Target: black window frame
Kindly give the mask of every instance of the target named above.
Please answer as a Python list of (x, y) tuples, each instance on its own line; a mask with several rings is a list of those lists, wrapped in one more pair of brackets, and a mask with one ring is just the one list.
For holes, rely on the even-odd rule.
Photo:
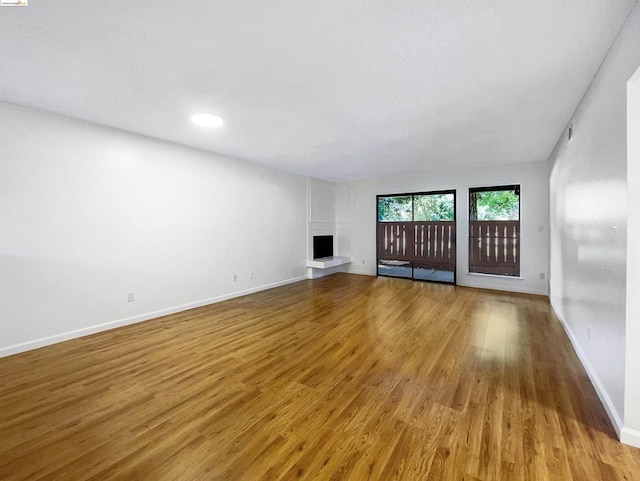
[[(503, 185), (472, 187), (468, 188), (468, 204), (467, 208), (468, 218), (468, 235), (469, 239), (468, 252), (468, 258), (467, 265), (469, 274), (491, 275), (506, 278), (521, 278), (522, 242), (521, 232), (522, 224), (522, 188), (521, 184), (509, 184)], [(471, 222), (478, 221), (478, 219), (471, 219), (472, 205), (472, 194), (483, 192), (498, 192), (501, 191), (514, 191), (518, 197), (518, 203), (517, 254), (517, 271), (512, 274), (497, 272), (482, 272), (477, 270), (477, 268), (472, 268), (472, 226)]]
[[(457, 203), (458, 199), (457, 194), (457, 189), (443, 189), (441, 190), (411, 192), (388, 194), (380, 194), (376, 195), (376, 205), (375, 209), (376, 221), (376, 277), (387, 277), (417, 281), (422, 282), (428, 282), (457, 286), (457, 268), (458, 264), (457, 259), (458, 246), (457, 233), (457, 212), (458, 208)], [(404, 222), (415, 222), (415, 209), (413, 203), (413, 197), (432, 194), (453, 194), (453, 221), (455, 228), (455, 239), (456, 258), (454, 263), (453, 276), (453, 282), (449, 282), (430, 280), (425, 280), (414, 277), (414, 267), (412, 261), (412, 274), (411, 278), (387, 276), (379, 273), (379, 244), (378, 233), (379, 213), (379, 199), (391, 197), (412, 197), (411, 221), (401, 221)]]

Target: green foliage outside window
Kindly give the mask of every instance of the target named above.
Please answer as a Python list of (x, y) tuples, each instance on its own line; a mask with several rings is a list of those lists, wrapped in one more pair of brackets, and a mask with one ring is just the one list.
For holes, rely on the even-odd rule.
[(385, 222), (428, 221), (450, 221), (454, 220), (454, 194), (429, 194), (427, 195), (380, 197), (378, 204), (378, 221)]
[[(402, 196), (380, 197), (378, 203), (378, 222), (436, 221), (453, 221), (455, 217), (454, 194), (433, 194), (419, 195), (412, 196)], [(508, 190), (470, 192), (470, 220), (490, 221), (513, 220), (519, 220), (519, 209), (520, 195), (515, 189)]]
[(477, 192), (470, 193), (470, 220), (489, 221), (519, 220), (519, 196), (515, 190), (495, 190), (497, 191)]
[(379, 198), (378, 207), (378, 221), (383, 222), (397, 222), (412, 221), (412, 196), (404, 196), (402, 197), (383, 197)]
[(454, 194), (430, 194), (428, 195), (418, 195), (414, 197), (414, 221), (453, 221), (455, 208), (454, 203)]

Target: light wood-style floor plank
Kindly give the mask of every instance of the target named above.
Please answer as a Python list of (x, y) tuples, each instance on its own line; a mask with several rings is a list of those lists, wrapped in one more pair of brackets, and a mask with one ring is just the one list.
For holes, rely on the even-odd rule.
[(342, 274), (298, 283), (0, 359), (0, 480), (101, 480), (122, 479), (157, 480), (370, 480), (553, 481), (640, 480), (640, 450), (619, 444), (603, 408), (546, 298), (384, 278)]

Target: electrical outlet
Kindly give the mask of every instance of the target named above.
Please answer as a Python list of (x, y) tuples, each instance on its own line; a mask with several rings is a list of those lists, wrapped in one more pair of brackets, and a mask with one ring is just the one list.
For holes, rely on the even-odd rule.
[(250, 274), (250, 279), (254, 279), (255, 278), (255, 274), (256, 273), (252, 272)]
[(238, 280), (238, 274), (233, 274), (233, 280), (234, 282)]
[(544, 225), (538, 225), (537, 227), (537, 231), (541, 233), (544, 232)]
[(135, 293), (131, 292), (130, 291), (127, 295), (127, 298), (128, 302), (134, 302), (135, 300)]
[(364, 266), (365, 262), (365, 259), (362, 259), (362, 263)]
[(589, 341), (591, 341), (591, 326), (589, 326), (591, 325), (587, 326), (587, 336)]
[(542, 273), (539, 273), (539, 279), (544, 280), (546, 276), (544, 272), (540, 272)]

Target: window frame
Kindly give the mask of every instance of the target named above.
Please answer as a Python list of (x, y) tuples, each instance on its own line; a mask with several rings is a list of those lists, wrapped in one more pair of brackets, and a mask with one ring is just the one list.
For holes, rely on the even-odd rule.
[[(472, 275), (493, 276), (506, 279), (522, 279), (521, 275), (522, 259), (522, 204), (522, 184), (504, 184), (500, 185), (475, 187), (469, 187), (467, 200), (468, 232), (468, 237), (469, 243), (467, 251), (468, 258), (467, 263), (468, 274)], [(471, 198), (472, 194), (482, 192), (499, 192), (501, 191), (515, 191), (518, 197), (518, 212), (517, 263), (517, 273), (513, 274), (484, 272), (473, 271), (471, 263), (472, 254), (471, 233), (471, 223), (479, 219), (471, 220)]]
[[(377, 194), (375, 207), (376, 223), (376, 277), (385, 277), (411, 280), (421, 282), (428, 282), (457, 286), (458, 250), (458, 236), (457, 232), (458, 224), (458, 204), (457, 189), (453, 189), (445, 189), (428, 191), (408, 192), (393, 194)], [(380, 274), (379, 265), (379, 259), (380, 253), (378, 249), (379, 242), (378, 233), (379, 213), (379, 201), (381, 198), (396, 197), (412, 197), (411, 221), (397, 221), (415, 223), (415, 209), (413, 203), (414, 196), (429, 195), (433, 194), (453, 194), (453, 220), (455, 231), (455, 249), (456, 255), (453, 272), (453, 282), (447, 282), (431, 280), (425, 280), (414, 277), (414, 264), (412, 261), (412, 274), (411, 278), (387, 276)], [(384, 222), (396, 222), (394, 221), (381, 221)]]

